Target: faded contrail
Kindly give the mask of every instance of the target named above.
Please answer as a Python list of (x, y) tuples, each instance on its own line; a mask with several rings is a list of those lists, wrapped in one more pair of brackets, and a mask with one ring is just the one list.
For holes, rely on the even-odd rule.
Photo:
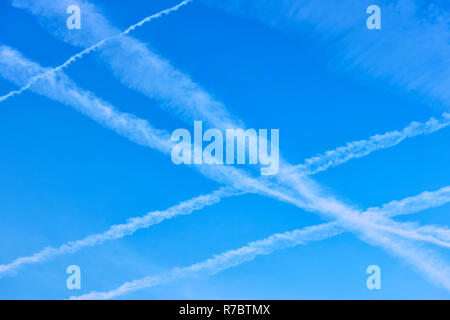
[(62, 64), (32, 78), (23, 86), (19, 90), (14, 90), (5, 95), (0, 97), (0, 103), (4, 101), (13, 96), (18, 95), (27, 90), (38, 80), (48, 76), (57, 72), (67, 67), (75, 61), (92, 52), (104, 44), (121, 36), (126, 35), (132, 31), (150, 21), (161, 17), (169, 14), (176, 11), (183, 6), (193, 1), (194, 0), (185, 0), (180, 3), (170, 8), (161, 11), (144, 19), (137, 23), (131, 26), (124, 31), (113, 36), (108, 37), (74, 55), (67, 60)]
[(223, 198), (237, 195), (241, 193), (225, 188), (221, 188), (212, 193), (198, 196), (189, 200), (182, 202), (174, 206), (162, 211), (158, 211), (150, 212), (143, 216), (131, 218), (124, 224), (113, 225), (106, 231), (102, 233), (90, 235), (80, 240), (72, 241), (55, 248), (53, 247), (48, 247), (30, 256), (18, 258), (11, 263), (4, 265), (0, 265), (0, 275), (8, 272), (12, 272), (24, 265), (37, 263), (62, 254), (73, 253), (85, 247), (91, 247), (105, 242), (106, 241), (119, 239), (132, 234), (138, 230), (150, 227), (150, 226), (179, 215), (187, 215), (204, 208), (220, 202)]

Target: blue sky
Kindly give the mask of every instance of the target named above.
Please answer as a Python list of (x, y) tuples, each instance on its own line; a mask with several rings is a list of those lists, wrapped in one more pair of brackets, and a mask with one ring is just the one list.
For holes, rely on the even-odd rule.
[[(302, 163), (305, 159), (353, 141), (405, 127), (413, 121), (424, 122), (448, 110), (449, 60), (448, 39), (445, 48), (445, 32), (436, 21), (448, 22), (449, 5), (442, 1), (432, 1), (434, 14), (429, 14), (423, 1), (398, 1), (398, 11), (389, 11), (382, 30), (368, 31), (365, 25), (367, 1), (343, 1), (342, 12), (336, 10), (336, 1), (329, 0), (316, 9), (325, 13), (321, 22), (314, 16), (302, 16), (301, 21), (279, 14), (268, 19), (264, 6), (241, 10), (227, 8), (227, 2), (197, 1), (168, 16), (152, 21), (131, 34), (224, 106), (234, 118), (244, 120), (247, 128), (280, 128), (280, 151), (293, 164)], [(64, 104), (30, 91), (1, 102), (0, 133), (0, 264), (7, 264), (19, 257), (28, 256), (48, 246), (55, 246), (106, 230), (110, 226), (155, 210), (163, 210), (180, 202), (217, 189), (221, 184), (206, 177), (193, 168), (174, 165), (167, 156), (158, 151), (135, 144)], [(327, 222), (324, 217), (269, 197), (248, 194), (225, 199), (190, 215), (176, 217), (127, 237), (23, 267), (0, 278), (0, 299), (62, 299), (91, 292), (112, 290), (123, 283), (202, 261), (220, 253), (277, 233)], [(188, 278), (132, 292), (120, 297), (127, 299), (433, 299), (449, 299), (449, 291), (438, 284), (431, 282), (409, 262), (365, 241), (351, 232), (325, 240), (276, 251), (210, 277)], [(313, 177), (325, 192), (355, 208), (364, 209), (445, 187), (449, 182), (450, 130), (443, 129), (431, 134), (407, 139), (395, 147), (381, 150), (318, 174)], [(21, 9), (29, 0), (0, 3), (0, 44), (13, 48), (28, 59), (46, 67), (57, 66), (82, 49), (72, 45), (79, 38), (91, 44), (94, 38), (84, 33), (96, 28), (94, 19), (87, 19), (75, 36), (65, 29), (65, 21)], [(88, 90), (120, 110), (148, 120), (158, 129), (191, 128), (192, 122), (177, 111), (167, 112), (167, 101), (156, 93), (153, 98), (127, 84), (121, 71), (105, 63), (108, 53), (84, 56), (63, 72), (81, 88)], [(174, 5), (176, 1), (92, 1), (97, 9), (111, 24), (121, 30), (147, 16)], [(447, 226), (450, 221), (448, 204), (394, 219), (400, 222), (413, 221), (425, 225)], [(75, 292), (66, 288), (66, 267), (74, 264), (81, 267), (83, 289)], [(368, 290), (366, 286), (366, 267), (374, 264), (382, 268), (382, 290)], [(449, 261), (448, 249), (418, 242), (420, 250), (434, 250), (445, 262)], [(408, 26), (419, 32), (430, 42), (412, 43), (409, 39)], [(18, 87), (0, 76), (0, 91), (2, 95)], [(332, 23), (338, 15), (354, 21), (354, 25), (340, 27)], [(142, 81), (164, 81), (144, 73)], [(387, 2), (378, 1), (383, 13)], [(400, 49), (391, 45), (402, 40)], [(400, 20), (394, 12), (405, 12)], [(98, 34), (110, 32), (99, 27)], [(417, 12), (411, 9), (411, 4), (417, 4)]]

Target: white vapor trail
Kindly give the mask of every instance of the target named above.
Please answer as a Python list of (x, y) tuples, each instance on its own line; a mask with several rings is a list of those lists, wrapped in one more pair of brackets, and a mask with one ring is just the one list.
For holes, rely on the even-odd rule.
[[(433, 192), (425, 191), (418, 195), (397, 201), (392, 201), (380, 207), (369, 208), (363, 213), (375, 218), (379, 216), (390, 217), (409, 214), (414, 212), (418, 212), (440, 206), (444, 205), (450, 202), (450, 186), (447, 186)], [(450, 231), (447, 227), (435, 226), (431, 225), (427, 226), (417, 226), (413, 224), (411, 226), (415, 231), (424, 236), (429, 235), (440, 241), (446, 242), (450, 241)]]
[(405, 139), (415, 137), (419, 135), (427, 135), (447, 127), (450, 125), (450, 113), (444, 113), (441, 119), (430, 118), (426, 123), (413, 122), (400, 131), (392, 131), (382, 134), (378, 134), (371, 137), (367, 140), (363, 140), (350, 142), (345, 145), (308, 159), (302, 164), (296, 166), (295, 169), (300, 173), (306, 175), (312, 175), (344, 163), (354, 158), (359, 158), (364, 157), (375, 151), (392, 147), (399, 144)]
[(399, 201), (392, 201), (386, 204), (381, 207), (374, 207), (366, 209), (366, 214), (374, 215), (379, 215), (381, 214), (388, 217), (409, 214), (412, 212), (417, 212), (425, 210), (434, 207), (438, 207), (450, 202), (450, 186), (447, 186), (432, 192), (426, 191), (416, 196), (404, 199)]
[[(106, 46), (99, 47), (97, 51), (100, 56), (112, 70), (114, 75), (125, 85), (141, 92), (148, 97), (166, 101), (165, 105), (178, 115), (187, 118), (191, 124), (193, 120), (207, 120), (209, 125), (219, 128), (227, 128), (244, 127), (239, 122), (231, 118), (223, 104), (217, 101), (190, 78), (176, 69), (166, 60), (150, 50), (145, 44), (129, 36), (118, 37)], [(18, 8), (27, 9), (41, 20), (44, 26), (47, 18), (58, 24), (63, 22), (65, 8), (71, 4), (78, 4), (83, 10), (83, 28), (75, 33), (65, 29), (50, 28), (49, 31), (56, 37), (76, 46), (87, 48), (103, 39), (119, 33), (119, 29), (113, 26), (109, 22), (95, 7), (85, 0), (12, 0), (12, 5)], [(125, 61), (133, 61), (133, 63), (122, 63)]]
[(37, 263), (62, 254), (73, 253), (85, 247), (90, 247), (101, 244), (107, 241), (119, 239), (132, 234), (138, 230), (150, 227), (152, 225), (160, 223), (165, 220), (181, 215), (187, 215), (219, 202), (226, 197), (235, 196), (241, 193), (227, 188), (221, 188), (211, 193), (198, 196), (189, 200), (180, 203), (163, 211), (156, 211), (150, 212), (140, 217), (129, 218), (125, 224), (112, 225), (106, 232), (90, 235), (80, 240), (71, 241), (58, 247), (48, 247), (30, 256), (18, 258), (9, 264), (0, 265), (0, 276), (5, 273), (16, 271), (20, 267), (27, 264)]
[(29, 89), (31, 86), (39, 80), (54, 74), (57, 72), (62, 70), (77, 60), (90, 53), (94, 51), (106, 43), (117, 38), (128, 34), (132, 31), (141, 26), (153, 20), (169, 14), (176, 11), (183, 6), (193, 1), (191, 0), (185, 0), (180, 3), (170, 8), (161, 11), (157, 13), (147, 17), (139, 22), (131, 26), (122, 32), (106, 38), (91, 46), (72, 56), (62, 64), (54, 68), (50, 69), (43, 73), (37, 75), (32, 78), (24, 85), (20, 89), (12, 91), (5, 95), (0, 97), (0, 103), (16, 95), (18, 95)]
[[(210, 125), (221, 128), (245, 127), (237, 124), (239, 121), (233, 120), (223, 105), (212, 98), (189, 78), (172, 67), (169, 63), (152, 52), (142, 43), (130, 37), (122, 37), (99, 49), (101, 56), (113, 70), (113, 74), (121, 80), (125, 85), (141, 92), (150, 97), (166, 101), (164, 105), (173, 109), (177, 114), (190, 119), (207, 119)], [(303, 177), (299, 179), (292, 175), (276, 176), (282, 183), (277, 186), (277, 190), (262, 184), (260, 180), (246, 178), (242, 179), (242, 172), (234, 168), (216, 167), (210, 170), (203, 166), (200, 170), (207, 176), (221, 182), (233, 185), (237, 182), (244, 186), (258, 192), (295, 205), (300, 208), (318, 213), (329, 218), (337, 219), (338, 223), (373, 244), (381, 246), (390, 252), (411, 261), (430, 278), (442, 277), (442, 273), (427, 266), (416, 259), (419, 255), (414, 248), (406, 246), (391, 246), (391, 242), (374, 230), (382, 231), (383, 227), (391, 232), (404, 234), (399, 225), (387, 220), (385, 226), (376, 225), (358, 211), (330, 197), (321, 195), (319, 187), (312, 181)], [(89, 46), (89, 42), (103, 34), (108, 34), (115, 30), (106, 19), (93, 10), (85, 12), (88, 28), (78, 35), (71, 34), (64, 30), (51, 30), (57, 37), (76, 45)], [(16, 7), (29, 9), (34, 15), (41, 15), (46, 19), (54, 20), (61, 17), (60, 11), (53, 9), (61, 3), (45, 0), (14, 0), (13, 3)], [(413, 230), (407, 230), (408, 236), (414, 233), (414, 237), (422, 238)], [(292, 188), (280, 190), (280, 185)], [(294, 192), (296, 196), (291, 196), (287, 191)], [(122, 62), (133, 60), (132, 64)], [(76, 1), (85, 5), (85, 1)], [(441, 283), (446, 283), (444, 278)]]

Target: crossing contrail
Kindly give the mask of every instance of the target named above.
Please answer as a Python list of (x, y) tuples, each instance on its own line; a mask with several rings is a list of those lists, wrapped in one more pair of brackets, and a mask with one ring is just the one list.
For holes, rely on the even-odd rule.
[(18, 95), (29, 89), (34, 83), (39, 80), (66, 68), (71, 64), (86, 55), (91, 53), (104, 44), (121, 36), (126, 35), (137, 28), (153, 20), (169, 14), (176, 11), (182, 7), (193, 1), (194, 0), (185, 0), (180, 3), (170, 8), (161, 11), (145, 18), (139, 22), (131, 26), (124, 31), (115, 35), (108, 37), (93, 45), (72, 56), (62, 64), (54, 68), (50, 69), (44, 73), (39, 74), (32, 78), (23, 86), (19, 90), (14, 90), (5, 95), (0, 97), (0, 103), (16, 95)]
[[(50, 98), (73, 107), (87, 116), (133, 141), (136, 143), (156, 149), (167, 154), (170, 152), (169, 136), (162, 131), (154, 128), (146, 121), (118, 111), (112, 106), (94, 95), (79, 88), (62, 73), (53, 81), (49, 80), (32, 89)], [(0, 274), (17, 270), (20, 266), (37, 263), (62, 254), (72, 253), (84, 247), (96, 245), (108, 240), (117, 239), (133, 233), (138, 229), (145, 228), (179, 214), (188, 214), (205, 206), (213, 204), (219, 201), (223, 198), (237, 194), (239, 192), (219, 189), (215, 192), (186, 201), (164, 211), (151, 212), (144, 216), (133, 218), (126, 224), (112, 226), (110, 229), (100, 234), (91, 235), (83, 239), (69, 242), (56, 248), (48, 247), (30, 256), (19, 258), (9, 264), (0, 266)], [(19, 84), (34, 74), (42, 73), (45, 69), (21, 56), (18, 52), (8, 47), (2, 46), (0, 50), (0, 74), (9, 80)], [(398, 212), (409, 212), (414, 208), (423, 210), (430, 206), (444, 205), (450, 199), (448, 187), (434, 192), (425, 192), (419, 196), (387, 204), (383, 208), (376, 216), (382, 216), (381, 212), (386, 211), (386, 215), (394, 215)], [(425, 227), (416, 227), (421, 231), (393, 229), (394, 233), (417, 240), (426, 241), (440, 245), (447, 246), (450, 240), (446, 229), (431, 226)], [(371, 208), (370, 212), (374, 212), (379, 209)], [(386, 230), (392, 230), (392, 226), (388, 226)]]

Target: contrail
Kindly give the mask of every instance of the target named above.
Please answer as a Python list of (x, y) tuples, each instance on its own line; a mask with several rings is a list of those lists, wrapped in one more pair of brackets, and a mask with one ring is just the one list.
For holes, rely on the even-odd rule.
[[(33, 90), (50, 98), (72, 106), (98, 122), (137, 143), (157, 149), (166, 154), (170, 148), (165, 143), (168, 139), (167, 135), (163, 135), (144, 120), (120, 113), (113, 107), (102, 101), (93, 95), (78, 88), (62, 74), (54, 81), (47, 81)], [(130, 223), (112, 227), (105, 233), (89, 236), (84, 239), (68, 243), (56, 248), (47, 248), (29, 257), (22, 257), (9, 264), (0, 267), (0, 273), (13, 271), (22, 265), (36, 263), (61, 254), (74, 252), (85, 246), (90, 246), (133, 233), (138, 228), (144, 228), (173, 216), (174, 211), (178, 214), (187, 214), (198, 209), (199, 203), (206, 206), (206, 199), (209, 205), (219, 201), (221, 196), (229, 196), (230, 193), (219, 190), (208, 195), (198, 197), (162, 212), (152, 212), (143, 217), (131, 219)], [(17, 52), (7, 47), (0, 47), (0, 74), (11, 80), (21, 77), (25, 79), (34, 73), (42, 73), (42, 68), (38, 65), (27, 60)], [(405, 236), (411, 237), (411, 231), (405, 230)], [(420, 235), (419, 240), (429, 240)], [(426, 232), (425, 236), (430, 236), (430, 232)], [(135, 224), (138, 220), (142, 224)], [(153, 223), (147, 224), (150, 219)], [(412, 234), (416, 240), (417, 235)], [(432, 196), (426, 199), (431, 200)]]
[[(143, 216), (139, 217), (130, 218), (127, 223), (112, 226), (105, 232), (88, 236), (80, 240), (72, 241), (62, 245), (56, 248), (52, 247), (47, 247), (31, 256), (23, 257), (18, 258), (11, 263), (4, 265), (0, 265), (0, 275), (6, 273), (15, 271), (20, 267), (29, 264), (38, 263), (59, 255), (68, 254), (73, 253), (85, 247), (91, 247), (105, 242), (106, 241), (119, 239), (131, 235), (139, 229), (144, 229), (161, 222), (179, 215), (187, 215), (204, 208), (216, 204), (225, 198), (239, 195), (245, 193), (223, 187), (209, 194), (201, 195), (186, 201), (180, 203), (163, 211), (156, 211), (150, 212)], [(448, 186), (433, 192), (424, 192), (416, 196), (403, 199), (399, 201), (393, 201), (380, 207), (373, 207), (366, 210), (364, 214), (371, 215), (375, 218), (383, 216), (393, 216), (410, 214), (422, 211), (427, 209), (444, 205), (450, 202), (450, 187)], [(421, 238), (414, 237), (418, 240), (426, 241), (447, 246), (450, 240), (450, 232), (446, 229), (428, 226), (430, 227), (419, 227), (423, 230)], [(424, 240), (427, 236), (432, 237), (433, 241)], [(406, 237), (412, 238), (415, 236), (406, 235)], [(385, 231), (391, 231), (386, 229), (381, 229)], [(402, 232), (408, 233), (408, 230)]]
[(366, 210), (366, 214), (375, 215), (379, 215), (381, 214), (388, 217), (409, 214), (412, 212), (417, 212), (425, 210), (430, 208), (442, 206), (450, 201), (450, 186), (446, 186), (436, 191), (431, 192), (425, 191), (416, 196), (403, 199), (399, 201), (392, 201), (380, 207), (371, 207)]
[[(113, 73), (125, 86), (131, 87), (149, 97), (166, 101), (165, 105), (178, 116), (187, 117), (190, 124), (194, 120), (208, 120), (208, 125), (223, 129), (238, 127), (243, 127), (240, 122), (232, 118), (222, 103), (216, 100), (189, 77), (176, 69), (165, 59), (148, 49), (144, 43), (129, 36), (122, 36), (105, 46), (99, 47), (97, 52), (114, 72)], [(101, 39), (106, 38), (113, 34), (120, 33), (119, 29), (111, 25), (108, 20), (99, 13), (94, 6), (85, 1), (78, 1), (83, 9), (84, 25), (83, 34), (76, 38), (70, 30), (50, 28), (50, 32), (55, 36), (73, 45), (87, 48)], [(37, 16), (60, 21), (60, 14), (64, 15), (63, 5), (72, 4), (68, 0), (62, 5), (57, 1), (27, 0), (13, 0), (12, 5), (18, 8), (29, 10), (32, 14)], [(122, 63), (125, 61), (133, 61), (133, 63)]]
[[(311, 32), (315, 39), (325, 45), (333, 59), (332, 71), (339, 71), (345, 74), (350, 70), (363, 78), (369, 76), (408, 92), (413, 92), (430, 97), (438, 103), (443, 103), (448, 107), (450, 100), (450, 65), (449, 61), (450, 44), (448, 40), (450, 36), (450, 15), (448, 9), (431, 2), (424, 3), (416, 0), (389, 1), (380, 5), (382, 14), (382, 31), (369, 32), (365, 25), (365, 11), (370, 2), (349, 0), (318, 1), (310, 0), (287, 0), (283, 1), (269, 0), (199, 0), (203, 3), (220, 8), (232, 14), (247, 18), (280, 30), (291, 33), (300, 30), (302, 35), (307, 28), (309, 36), (300, 36), (299, 41), (308, 41)], [(382, 55), (383, 59), (378, 58)]]
[(32, 264), (44, 261), (53, 257), (69, 253), (73, 253), (85, 247), (90, 247), (101, 244), (107, 241), (119, 239), (131, 235), (140, 229), (144, 229), (168, 219), (181, 215), (187, 215), (219, 202), (224, 198), (239, 195), (239, 192), (226, 188), (221, 188), (211, 193), (198, 196), (189, 200), (180, 203), (163, 211), (155, 211), (147, 213), (144, 216), (131, 218), (124, 224), (113, 225), (106, 231), (102, 233), (90, 235), (80, 240), (72, 241), (55, 248), (53, 247), (48, 247), (30, 256), (18, 258), (11, 263), (4, 265), (0, 265), (0, 275), (17, 270), (20, 267), (27, 264)]
[(312, 175), (318, 173), (327, 169), (344, 163), (354, 158), (359, 158), (364, 157), (375, 151), (392, 147), (399, 144), (405, 139), (415, 137), (419, 135), (427, 135), (447, 127), (450, 125), (450, 113), (444, 113), (441, 119), (430, 118), (426, 123), (413, 122), (400, 131), (392, 131), (382, 134), (375, 135), (366, 140), (350, 142), (345, 145), (308, 159), (302, 164), (296, 166), (295, 169), (305, 175)]
[[(119, 42), (101, 48), (101, 56), (113, 71), (113, 75), (128, 87), (138, 91), (153, 99), (164, 100), (164, 106), (177, 115), (190, 121), (201, 119), (206, 119), (209, 125), (221, 128), (245, 127), (241, 120), (237, 120), (231, 116), (223, 104), (216, 100), (186, 75), (174, 68), (166, 59), (162, 58), (147, 48), (145, 44), (130, 37), (121, 37)], [(41, 15), (50, 20), (58, 19), (59, 10), (45, 10), (50, 6), (55, 5), (38, 1), (14, 0), (15, 7), (29, 9), (33, 15)], [(294, 181), (289, 173), (291, 168), (286, 161), (284, 175), (283, 180), (279, 174), (275, 178), (289, 183), (299, 194), (302, 198), (315, 197), (309, 185), (313, 182), (305, 182), (304, 178), (299, 183), (300, 176)], [(56, 37), (72, 44), (86, 46), (98, 37), (97, 33), (90, 32), (84, 34), (82, 39), (76, 39), (76, 41), (67, 34), (67, 30), (59, 30), (56, 32), (52, 27), (50, 30)], [(95, 18), (87, 22), (92, 25), (98, 25), (100, 30), (116, 30), (101, 14), (96, 13)], [(321, 212), (327, 211), (323, 206), (319, 209), (314, 205), (309, 209)], [(124, 64), (123, 61), (134, 60), (134, 64)]]
[[(113, 43), (109, 46), (102, 46), (100, 54), (113, 70), (113, 74), (121, 80), (125, 85), (143, 93), (151, 98), (165, 101), (165, 106), (178, 115), (189, 120), (207, 119), (209, 125), (222, 128), (244, 127), (240, 122), (233, 119), (223, 105), (215, 100), (188, 77), (171, 66), (168, 62), (152, 52), (142, 43), (130, 37), (121, 37), (117, 43)], [(293, 204), (299, 208), (318, 213), (328, 218), (336, 219), (349, 230), (359, 234), (364, 231), (367, 236), (364, 240), (393, 252), (390, 243), (376, 233), (370, 231), (375, 225), (365, 217), (360, 217), (359, 212), (336, 200), (320, 194), (320, 189), (314, 182), (304, 178), (300, 179), (290, 174), (277, 175), (276, 179), (291, 187), (296, 194), (295, 198), (285, 193), (286, 189), (280, 192), (264, 186), (260, 182), (245, 177), (241, 179), (242, 175), (241, 171), (221, 167), (210, 170), (205, 167), (201, 167), (202, 173), (211, 178), (222, 183), (234, 185), (237, 181), (243, 186), (252, 188), (262, 194), (271, 196), (279, 200)], [(47, 6), (51, 6), (55, 4), (38, 1), (24, 1), (14, 0), (16, 7), (27, 8), (34, 14), (41, 14), (50, 19), (58, 18), (58, 11), (45, 10)], [(56, 32), (53, 27), (50, 31), (75, 45), (89, 46), (89, 42), (99, 34), (85, 34), (74, 42), (65, 30), (60, 30)], [(404, 253), (395, 252), (400, 256), (416, 263), (418, 268), (423, 271), (428, 272), (428, 268), (422, 268), (416, 259), (415, 251), (404, 245)], [(106, 19), (96, 19), (101, 15), (97, 14), (95, 19), (89, 22), (99, 27), (94, 30), (115, 30)], [(123, 61), (133, 60), (134, 64), (124, 64)]]
[(27, 90), (37, 81), (41, 79), (57, 72), (67, 67), (75, 61), (92, 52), (104, 44), (119, 37), (126, 35), (137, 28), (153, 20), (169, 14), (176, 11), (182, 7), (193, 1), (194, 0), (185, 0), (180, 3), (170, 8), (161, 11), (145, 18), (139, 22), (131, 26), (124, 31), (115, 35), (108, 37), (93, 45), (72, 56), (62, 64), (58, 66), (36, 76), (32, 78), (23, 86), (19, 90), (14, 90), (5, 95), (0, 97), (0, 103), (4, 101), (13, 96), (18, 95)]
[[(155, 149), (165, 154), (169, 154), (172, 147), (170, 140), (170, 136), (167, 132), (154, 128), (148, 121), (138, 118), (131, 114), (118, 111), (114, 106), (100, 99), (90, 92), (79, 89), (65, 74), (61, 73), (52, 77), (52, 79), (46, 78), (40, 80), (32, 90), (51, 99), (72, 107), (86, 116), (99, 123), (103, 126), (127, 138), (137, 144)], [(23, 57), (18, 51), (6, 46), (0, 46), (0, 74), (6, 79), (18, 85), (20, 85), (35, 75), (45, 73), (47, 69)]]
[[(95, 300), (115, 298), (137, 290), (167, 283), (184, 278), (197, 277), (205, 277), (214, 275), (222, 271), (242, 264), (251, 261), (260, 255), (268, 255), (277, 250), (306, 244), (313, 241), (321, 241), (339, 235), (345, 231), (335, 222), (332, 222), (283, 233), (278, 233), (262, 240), (252, 242), (241, 248), (234, 250), (230, 250), (199, 263), (186, 267), (179, 267), (171, 269), (169, 272), (159, 275), (151, 276), (125, 283), (113, 290), (105, 292), (98, 292), (94, 291), (84, 295), (71, 297), (72, 300), (84, 300), (93, 299)], [(408, 256), (409, 260), (413, 260), (419, 268), (423, 270), (436, 282), (450, 290), (450, 279), (449, 268), (431, 255), (416, 252), (417, 256)], [(404, 251), (400, 246), (401, 240), (396, 239), (396, 242), (383, 236), (383, 241), (394, 251), (402, 255)]]

